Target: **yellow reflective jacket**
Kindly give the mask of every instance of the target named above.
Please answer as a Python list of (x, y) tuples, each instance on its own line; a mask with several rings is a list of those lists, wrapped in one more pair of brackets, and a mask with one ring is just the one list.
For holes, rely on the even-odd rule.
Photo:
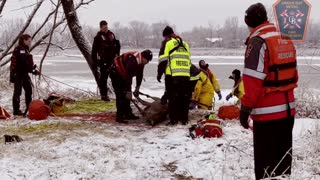
[(213, 100), (214, 94), (214, 87), (211, 82), (207, 75), (207, 74), (202, 71), (198, 74), (199, 79), (196, 84), (192, 97), (192, 100), (196, 101), (198, 105), (199, 108), (204, 109), (212, 109)]
[(190, 49), (188, 44), (180, 38), (171, 38), (170, 40), (166, 42), (164, 53), (159, 57), (159, 64), (162, 62), (166, 61), (168, 62), (167, 67), (165, 73), (166, 75), (170, 75), (173, 77), (182, 76), (186, 77), (190, 77), (191, 58), (190, 57)]
[(245, 94), (243, 81), (241, 80), (239, 84), (234, 87), (231, 93), (232, 95), (237, 97), (238, 98), (238, 102), (236, 103), (239, 103), (241, 99), (244, 95)]

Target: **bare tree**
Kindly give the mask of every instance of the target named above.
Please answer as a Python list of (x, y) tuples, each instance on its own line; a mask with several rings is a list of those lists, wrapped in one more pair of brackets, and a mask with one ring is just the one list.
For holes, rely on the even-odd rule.
[[(67, 21), (69, 29), (76, 44), (82, 54), (86, 60), (94, 76), (97, 83), (98, 85), (98, 73), (97, 75), (94, 69), (94, 65), (91, 56), (91, 45), (82, 31), (82, 27), (81, 27), (74, 4), (73, 0), (62, 0), (62, 5)], [(87, 4), (95, 0), (91, 0), (87, 2), (86, 2)], [(82, 1), (82, 3), (86, 3), (84, 2)]]
[(151, 44), (153, 48), (160, 48), (162, 40), (163, 40), (162, 33), (163, 29), (169, 24), (167, 21), (162, 21), (155, 23), (151, 24), (152, 41), (152, 44)]
[(149, 25), (143, 22), (137, 21), (132, 21), (128, 24), (130, 24), (132, 31), (133, 29), (134, 41), (135, 47), (139, 47), (138, 48), (143, 46), (143, 42), (144, 42), (149, 33), (148, 32)]
[(1, 0), (0, 3), (1, 1), (0, 8), (0, 16), (1, 18), (1, 14), (3, 10), (6, 3), (6, 0)]
[(34, 9), (30, 15), (29, 16), (24, 26), (20, 31), (15, 38), (8, 46), (3, 52), (1, 56), (0, 57), (0, 61), (4, 58), (13, 47), (18, 40), (19, 38), (25, 31), (29, 26), (36, 13), (37, 12), (44, 1), (45, 0), (40, 0), (36, 5)]
[[(47, 46), (41, 60), (40, 61), (40, 65), (39, 70), (41, 74), (42, 70), (43, 63), (45, 59), (50, 48), (52, 42), (52, 38), (54, 33), (57, 20), (58, 10), (61, 3), (61, 2), (62, 1), (58, 0), (57, 4), (55, 9), (56, 9), (54, 16), (53, 23), (49, 37), (49, 42), (48, 40)], [(38, 77), (41, 78), (41, 76)]]

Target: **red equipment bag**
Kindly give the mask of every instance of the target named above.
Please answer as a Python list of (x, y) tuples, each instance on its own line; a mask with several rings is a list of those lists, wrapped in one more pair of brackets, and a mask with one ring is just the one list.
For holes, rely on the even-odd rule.
[(40, 100), (34, 100), (36, 101), (32, 101), (29, 106), (29, 112), (28, 116), (30, 120), (46, 120), (50, 114), (51, 112), (51, 111), (50, 107), (45, 104), (45, 103)]
[(10, 118), (11, 116), (10, 115), (4, 108), (0, 107), (0, 119), (5, 120)]
[[(210, 115), (205, 118), (207, 119), (199, 120), (197, 123), (197, 125), (193, 125), (189, 130), (190, 131), (190, 135), (192, 138), (193, 139), (197, 137), (210, 138), (218, 138), (222, 136), (223, 135), (222, 126), (222, 121), (214, 118)], [(193, 134), (193, 131), (195, 131), (195, 134)]]
[(239, 119), (240, 114), (240, 110), (238, 106), (234, 105), (230, 105), (228, 106), (221, 106), (218, 111), (218, 116), (219, 118), (224, 120), (229, 119), (227, 120)]

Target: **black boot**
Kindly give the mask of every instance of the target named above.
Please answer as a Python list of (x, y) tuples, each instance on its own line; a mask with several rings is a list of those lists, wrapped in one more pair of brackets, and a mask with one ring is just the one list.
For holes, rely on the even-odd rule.
[(116, 122), (126, 124), (129, 122), (127, 121), (126, 121), (122, 115), (120, 115), (116, 117)]
[(14, 111), (13, 115), (16, 116), (24, 116), (24, 113), (20, 110), (16, 111)]
[(110, 102), (110, 99), (108, 95), (107, 96), (103, 96), (102, 95), (101, 100), (108, 102)]
[(127, 120), (137, 120), (140, 118), (132, 113), (129, 113), (127, 116)]

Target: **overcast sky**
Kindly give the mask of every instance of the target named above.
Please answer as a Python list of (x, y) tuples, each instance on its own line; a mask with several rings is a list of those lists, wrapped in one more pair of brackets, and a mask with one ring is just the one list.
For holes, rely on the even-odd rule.
[[(270, 8), (275, 1), (276, 0), (265, 0), (259, 1), (255, 0), (96, 0), (85, 8), (80, 10), (79, 14), (81, 22), (85, 24), (97, 26), (98, 22), (102, 19), (107, 20), (111, 25), (115, 22), (121, 22), (121, 24), (127, 24), (129, 21), (136, 20), (144, 21), (150, 23), (166, 20), (170, 23), (176, 25), (178, 31), (188, 30), (195, 26), (204, 25), (202, 26), (207, 26), (210, 21), (216, 24), (222, 24), (227, 17), (232, 16), (238, 16), (242, 24), (245, 10), (252, 4), (257, 2), (261, 2)], [(29, 4), (34, 0), (8, 0), (6, 11), (2, 13), (4, 18), (25, 18), (30, 10), (14, 11), (13, 10)], [(313, 7), (312, 6), (311, 18), (320, 21), (320, 0), (309, 0)], [(36, 21), (43, 18), (51, 8), (49, 5), (45, 5), (37, 16)]]

